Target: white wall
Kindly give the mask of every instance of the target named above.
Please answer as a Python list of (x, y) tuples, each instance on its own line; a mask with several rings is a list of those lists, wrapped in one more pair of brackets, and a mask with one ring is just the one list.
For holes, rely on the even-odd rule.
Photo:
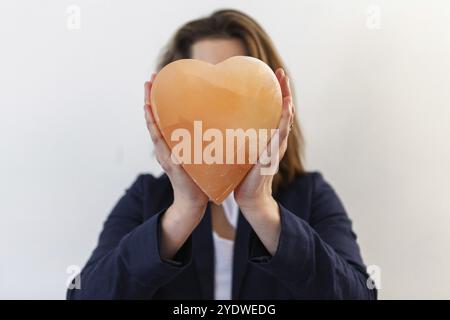
[[(142, 97), (143, 83), (153, 69), (156, 56), (177, 26), (186, 21), (222, 7), (240, 8), (257, 18), (270, 33), (288, 65), (298, 93), (298, 110), (307, 139), (308, 165), (310, 169), (320, 169), (340, 194), (353, 220), (366, 263), (379, 265), (382, 272), (380, 298), (450, 298), (450, 89), (450, 5), (449, 1), (373, 0), (317, 1), (162, 1), (127, 1), (87, 0), (59, 1), (5, 0), (0, 5), (0, 298), (64, 298), (67, 266), (84, 264), (95, 244), (103, 221), (111, 208), (139, 172), (161, 172), (151, 154), (152, 148), (143, 122)], [(69, 31), (66, 26), (67, 8), (74, 4), (81, 8), (81, 29)]]

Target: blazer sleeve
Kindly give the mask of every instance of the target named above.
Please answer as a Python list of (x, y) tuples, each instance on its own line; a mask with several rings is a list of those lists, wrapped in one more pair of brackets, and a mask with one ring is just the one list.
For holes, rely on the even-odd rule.
[(272, 257), (253, 231), (251, 235), (249, 258), (251, 263), (275, 276), (290, 290), (296, 299), (306, 298), (321, 299), (377, 299), (376, 289), (370, 289), (367, 285), (368, 277), (360, 253), (355, 234), (352, 230), (352, 224), (346, 213), (344, 208), (331, 186), (323, 180), (321, 173), (314, 173), (312, 177), (314, 187), (313, 188), (310, 218), (309, 223), (279, 204), (281, 219), (281, 232), (277, 250)]
[(140, 175), (115, 206), (105, 222), (96, 248), (85, 266), (82, 270), (80, 276), (81, 289), (67, 289), (67, 299), (150, 299), (158, 289), (178, 274), (191, 262), (191, 240), (190, 237), (177, 254), (173, 261), (162, 261), (159, 252), (160, 230), (160, 218), (165, 210), (156, 213), (143, 222), (143, 198), (144, 182), (148, 183), (148, 179), (156, 181), (151, 175)]

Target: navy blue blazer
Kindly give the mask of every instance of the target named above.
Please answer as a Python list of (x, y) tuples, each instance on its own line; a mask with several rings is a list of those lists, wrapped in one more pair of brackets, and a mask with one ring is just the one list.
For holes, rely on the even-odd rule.
[[(232, 299), (376, 299), (376, 290), (368, 289), (366, 271), (351, 223), (339, 198), (320, 173), (307, 173), (294, 180), (289, 186), (279, 189), (274, 196), (279, 205), (281, 217), (281, 233), (276, 253), (271, 256), (240, 212), (235, 241), (232, 292)], [(81, 273), (81, 289), (72, 289), (67, 292), (67, 299), (214, 299), (214, 251), (209, 205), (202, 220), (172, 261), (163, 261), (159, 254), (160, 228), (159, 224), (160, 218), (173, 201), (173, 191), (168, 177), (164, 175), (158, 178), (151, 175), (140, 175), (114, 208), (104, 224), (97, 246)]]

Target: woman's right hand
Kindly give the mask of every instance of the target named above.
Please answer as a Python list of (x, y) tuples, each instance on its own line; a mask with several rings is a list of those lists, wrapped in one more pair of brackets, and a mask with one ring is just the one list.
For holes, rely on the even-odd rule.
[(174, 192), (174, 201), (164, 214), (161, 220), (162, 234), (162, 239), (160, 247), (161, 255), (162, 259), (171, 259), (176, 253), (198, 224), (203, 216), (208, 202), (208, 198), (179, 164), (172, 161), (171, 152), (164, 139), (156, 123), (154, 118), (150, 100), (151, 87), (155, 77), (153, 73), (151, 80), (144, 83), (145, 91), (145, 117), (147, 125), (154, 147), (157, 160), (169, 178)]
[(171, 152), (163, 138), (154, 118), (150, 100), (151, 89), (155, 74), (153, 74), (151, 80), (151, 81), (145, 83), (145, 116), (148, 130), (151, 136), (152, 141), (154, 145), (157, 160), (170, 179), (174, 192), (174, 202), (186, 207), (205, 207), (208, 201), (208, 197), (204, 193), (194, 182), (181, 166), (181, 165), (173, 162), (171, 156)]

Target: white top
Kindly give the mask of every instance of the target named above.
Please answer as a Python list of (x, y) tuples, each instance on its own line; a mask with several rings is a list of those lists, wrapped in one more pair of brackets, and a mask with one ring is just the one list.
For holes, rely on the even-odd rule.
[(222, 202), (222, 206), (225, 213), (225, 215), (231, 225), (236, 229), (238, 221), (239, 208), (234, 198), (234, 192), (230, 192), (232, 193)]
[[(234, 245), (234, 241), (220, 237), (217, 233), (213, 231), (214, 248), (215, 256), (215, 263), (214, 278), (215, 280), (214, 287), (215, 300), (230, 300), (232, 296), (233, 261)], [(226, 217), (230, 224), (236, 229), (237, 226), (239, 209), (237, 203), (235, 202), (233, 192), (224, 201), (222, 204)]]
[(215, 281), (214, 286), (214, 298), (217, 300), (231, 300), (232, 290), (232, 279), (233, 261), (233, 257), (234, 241), (230, 240), (220, 237), (217, 233), (213, 231), (213, 235), (215, 250), (215, 264), (214, 277)]

